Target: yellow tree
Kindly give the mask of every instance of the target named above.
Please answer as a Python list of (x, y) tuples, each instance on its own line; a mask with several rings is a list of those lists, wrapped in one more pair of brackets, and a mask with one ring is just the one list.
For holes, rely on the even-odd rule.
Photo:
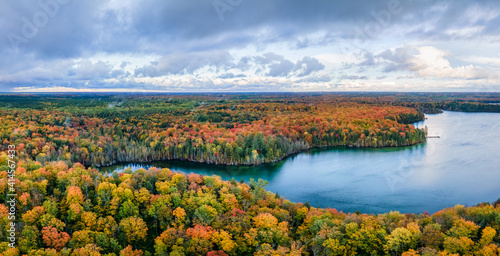
[(135, 217), (129, 217), (125, 219), (123, 219), (120, 223), (120, 228), (124, 231), (126, 238), (127, 242), (136, 244), (138, 240), (145, 240), (147, 235), (147, 231), (148, 229), (146, 223), (141, 219), (143, 218)]

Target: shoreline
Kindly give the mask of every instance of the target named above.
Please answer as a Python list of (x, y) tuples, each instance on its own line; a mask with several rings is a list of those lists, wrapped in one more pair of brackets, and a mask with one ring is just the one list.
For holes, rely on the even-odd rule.
[(220, 168), (225, 167), (253, 167), (266, 166), (283, 162), (290, 158), (294, 157), (300, 154), (315, 150), (331, 150), (335, 149), (358, 150), (372, 150), (395, 149), (401, 149), (406, 148), (413, 147), (425, 144), (427, 141), (414, 144), (399, 146), (370, 147), (365, 147), (347, 146), (349, 145), (341, 146), (316, 146), (305, 149), (301, 151), (289, 154), (282, 158), (274, 160), (269, 162), (265, 162), (256, 164), (223, 164), (211, 163), (200, 161), (196, 161), (185, 159), (165, 159), (149, 161), (134, 161), (120, 162), (116, 163), (106, 166), (94, 167), (96, 166), (85, 166), (87, 167), (91, 167), (101, 171), (101, 168), (110, 168), (114, 166), (123, 165), (137, 164), (137, 165), (154, 163), (157, 162), (178, 162), (186, 164), (193, 164), (202, 165), (206, 167), (212, 166)]

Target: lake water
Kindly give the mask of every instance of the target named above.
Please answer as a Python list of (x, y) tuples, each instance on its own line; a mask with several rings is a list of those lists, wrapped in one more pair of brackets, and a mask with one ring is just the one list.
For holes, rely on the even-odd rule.
[(324, 149), (313, 149), (288, 158), (278, 163), (251, 167), (218, 166), (178, 161), (169, 161), (140, 164), (117, 165), (100, 169), (110, 172), (114, 170), (120, 171), (127, 167), (134, 169), (147, 168), (151, 166), (167, 168), (177, 171), (207, 175), (218, 175), (227, 181), (233, 177), (238, 181), (261, 178), (269, 181), (268, 191), (276, 192), (294, 202), (307, 202), (316, 207), (330, 207), (347, 212), (358, 210), (365, 213), (379, 213), (393, 211), (420, 213), (426, 211), (433, 213), (443, 208), (460, 204), (469, 206), (484, 202), (493, 202), (500, 197), (500, 113), (477, 113), (446, 112), (435, 115), (426, 115), (427, 120), (414, 124), (421, 128), (427, 126), (430, 134), (441, 138), (429, 138), (426, 144), (400, 148), (366, 149), (348, 149), (344, 148)]

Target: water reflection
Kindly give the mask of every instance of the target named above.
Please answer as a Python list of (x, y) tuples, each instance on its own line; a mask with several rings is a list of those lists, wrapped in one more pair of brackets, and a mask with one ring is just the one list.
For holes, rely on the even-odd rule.
[(261, 178), (270, 181), (268, 189), (296, 202), (308, 201), (312, 206), (333, 207), (340, 210), (352, 212), (358, 209), (363, 212), (377, 213), (395, 210), (403, 212), (422, 212), (426, 210), (432, 213), (446, 207), (450, 207), (456, 204), (472, 205), (485, 201), (491, 202), (500, 197), (500, 173), (498, 167), (500, 163), (500, 114), (490, 113), (471, 113), (445, 112), (437, 115), (427, 115), (427, 120), (415, 124), (421, 128), (428, 125), (430, 135), (439, 135), (440, 139), (428, 139), (427, 143), (410, 147), (374, 149), (336, 148), (332, 149), (314, 149), (290, 157), (281, 162), (257, 166), (218, 166), (178, 161), (155, 162), (147, 164), (118, 165), (101, 169), (106, 171), (119, 170), (129, 166), (133, 169), (152, 166), (166, 168), (187, 173), (193, 172), (205, 175), (218, 175), (227, 180), (234, 178), (238, 181), (242, 179), (247, 182), (252, 178)]

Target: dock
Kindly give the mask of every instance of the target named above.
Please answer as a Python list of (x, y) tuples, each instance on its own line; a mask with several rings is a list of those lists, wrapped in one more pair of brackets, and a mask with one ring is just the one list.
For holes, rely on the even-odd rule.
[(428, 136), (425, 138), (440, 138), (440, 136)]

